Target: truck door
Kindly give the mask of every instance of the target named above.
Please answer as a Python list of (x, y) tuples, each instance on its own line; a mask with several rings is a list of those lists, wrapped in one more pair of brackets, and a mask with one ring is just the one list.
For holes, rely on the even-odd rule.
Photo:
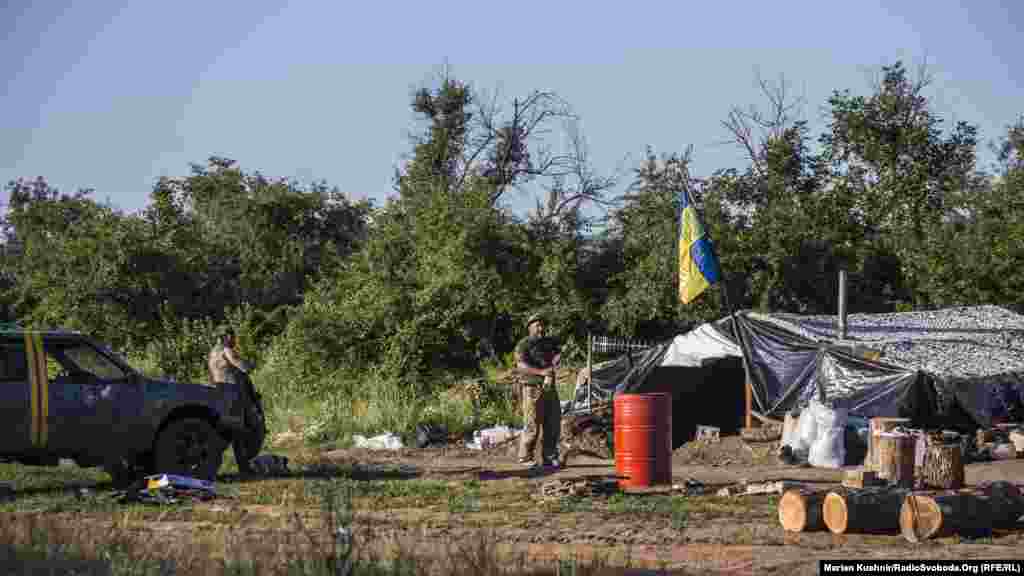
[(33, 434), (32, 385), (29, 368), (29, 351), (24, 337), (0, 337), (0, 454), (19, 455), (31, 449)]
[(47, 357), (59, 365), (59, 373), (52, 375), (50, 395), (52, 406), (50, 414), (50, 435), (53, 449), (63, 454), (83, 455), (102, 459), (105, 455), (125, 453), (125, 449), (137, 444), (136, 424), (140, 418), (141, 394), (138, 383), (112, 361), (86, 342), (79, 340), (61, 340), (53, 339), (46, 344)]

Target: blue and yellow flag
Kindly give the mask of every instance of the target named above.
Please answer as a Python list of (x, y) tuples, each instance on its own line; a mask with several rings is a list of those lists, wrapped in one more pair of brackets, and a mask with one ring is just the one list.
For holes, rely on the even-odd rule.
[(687, 189), (681, 193), (681, 207), (679, 219), (679, 254), (678, 258), (679, 268), (679, 292), (681, 301), (686, 304), (691, 302), (707, 288), (719, 281), (721, 275), (719, 263), (699, 215)]

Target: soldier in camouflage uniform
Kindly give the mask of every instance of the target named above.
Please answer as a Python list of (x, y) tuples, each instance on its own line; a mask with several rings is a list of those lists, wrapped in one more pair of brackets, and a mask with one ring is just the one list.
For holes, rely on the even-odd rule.
[[(529, 335), (520, 340), (515, 349), (518, 373), (525, 375), (522, 397), (525, 428), (521, 436), (518, 455), (520, 464), (534, 466), (534, 452), (539, 433), (542, 443), (542, 459), (545, 466), (559, 466), (558, 453), (561, 414), (559, 398), (555, 383), (555, 369), (561, 356), (557, 348), (550, 345), (553, 340), (544, 336), (545, 327), (543, 317), (538, 314), (532, 314), (527, 321)], [(546, 343), (549, 349), (541, 351)]]

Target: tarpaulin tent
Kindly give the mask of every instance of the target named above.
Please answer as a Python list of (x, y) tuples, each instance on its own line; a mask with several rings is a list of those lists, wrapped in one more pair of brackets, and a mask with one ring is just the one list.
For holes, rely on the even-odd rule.
[[(923, 312), (849, 315), (847, 339), (835, 339), (835, 316), (766, 315), (746, 311), (705, 325), (665, 342), (594, 367), (589, 388), (594, 402), (608, 402), (617, 394), (671, 390), (675, 402), (673, 423), (678, 441), (699, 424), (736, 428), (744, 411), (745, 382), (750, 379), (752, 412), (780, 420), (785, 412), (817, 396), (860, 417), (891, 416), (909, 417), (919, 426), (967, 430), (990, 425), (994, 420), (1020, 418), (1024, 400), (1024, 317), (998, 307), (988, 306)], [(586, 386), (579, 386), (570, 410), (582, 410), (587, 405)], [(749, 376), (743, 367), (741, 345), (746, 347), (749, 360)]]

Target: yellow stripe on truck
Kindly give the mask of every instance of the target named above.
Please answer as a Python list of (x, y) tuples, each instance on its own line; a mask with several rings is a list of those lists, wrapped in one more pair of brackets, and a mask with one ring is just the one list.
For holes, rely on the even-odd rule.
[(39, 445), (39, 425), (38, 372), (38, 364), (36, 361), (36, 355), (34, 347), (34, 340), (32, 335), (25, 333), (26, 359), (29, 368), (30, 386), (31, 440), (33, 446)]
[(44, 348), (42, 344), (41, 336), (36, 333), (35, 338), (36, 359), (38, 363), (39, 385), (39, 445), (44, 448), (48, 442), (48, 405), (49, 393), (48, 388), (49, 380)]

